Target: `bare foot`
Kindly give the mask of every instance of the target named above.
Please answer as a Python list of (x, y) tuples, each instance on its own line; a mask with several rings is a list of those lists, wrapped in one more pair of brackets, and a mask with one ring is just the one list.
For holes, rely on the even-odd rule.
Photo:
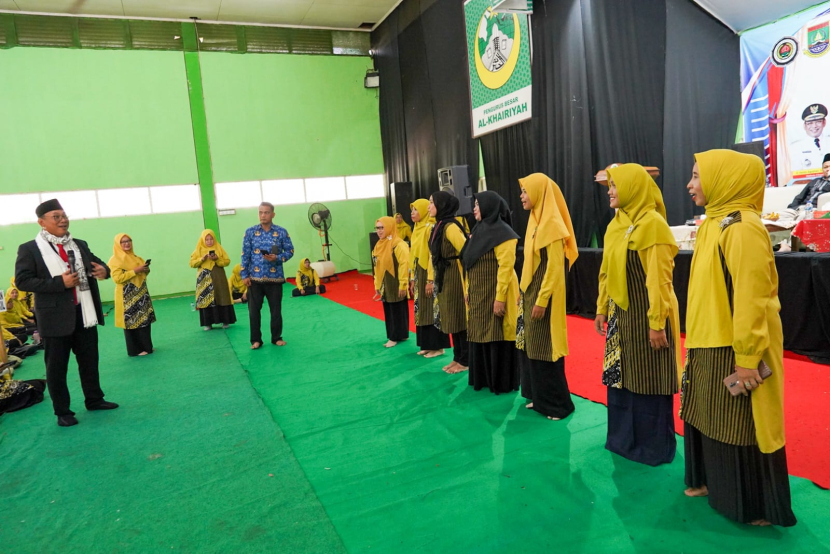
[(768, 521), (764, 519), (760, 519), (751, 522), (750, 525), (757, 526), (771, 526), (772, 524)]
[(389, 340), (385, 343), (384, 347), (389, 348), (393, 347), (397, 345), (397, 342), (395, 341)]
[(416, 354), (420, 356), (423, 356), (429, 352), (426, 350), (421, 350), (416, 353)]
[(278, 346), (284, 346), (287, 344), (284, 340), (280, 339), (273, 344), (276, 344)]
[(148, 352), (144, 351), (140, 353), (139, 352), (138, 356), (144, 356), (148, 355)]
[(462, 373), (460, 372), (468, 371), (468, 367), (460, 365), (461, 364), (456, 363), (455, 367), (449, 370), (448, 369), (448, 373), (453, 374)]
[(444, 351), (442, 348), (441, 350), (431, 351), (427, 352), (424, 356), (426, 358), (432, 358), (444, 355)]
[(445, 372), (449, 373), (453, 373), (453, 369), (457, 366), (457, 362), (453, 361), (451, 363), (447, 365), (442, 368)]
[(684, 492), (685, 495), (691, 497), (704, 497), (708, 496), (708, 488), (705, 484), (704, 486), (698, 488), (688, 487)]
[(533, 402), (531, 402), (527, 404), (526, 403), (525, 408), (530, 409), (534, 408), (533, 407)]
[(553, 421), (557, 421), (561, 420), (561, 418), (557, 418), (549, 416), (547, 416), (547, 419)]
[(262, 345), (262, 343), (260, 342), (254, 342), (256, 343), (252, 343), (251, 348), (253, 350), (259, 349)]

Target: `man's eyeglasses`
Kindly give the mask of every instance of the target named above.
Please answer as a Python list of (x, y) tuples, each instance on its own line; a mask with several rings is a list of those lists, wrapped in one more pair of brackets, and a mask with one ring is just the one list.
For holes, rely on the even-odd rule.
[(62, 215), (54, 215), (50, 216), (51, 219), (57, 223), (61, 222), (62, 221), (69, 221), (68, 215), (64, 214)]

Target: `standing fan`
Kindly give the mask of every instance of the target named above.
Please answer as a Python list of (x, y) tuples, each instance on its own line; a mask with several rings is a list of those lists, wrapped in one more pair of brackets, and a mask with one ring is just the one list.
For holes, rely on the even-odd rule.
[(323, 247), (326, 260), (330, 262), (330, 246), (328, 233), (332, 224), (332, 218), (330, 210), (320, 203), (314, 203), (309, 208), (308, 215), (311, 225), (320, 232), (321, 236), (324, 237), (324, 242)]

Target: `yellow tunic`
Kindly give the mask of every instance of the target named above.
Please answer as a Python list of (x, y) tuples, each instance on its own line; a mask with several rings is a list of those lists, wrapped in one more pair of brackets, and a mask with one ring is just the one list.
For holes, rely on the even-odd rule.
[(494, 251), (499, 265), (496, 293), (496, 301), (505, 302), (505, 314), (502, 325), (504, 334), (504, 341), (514, 341), (516, 337), (516, 326), (518, 315), (519, 283), (515, 268), (517, 239), (511, 239), (495, 247)]
[[(560, 358), (569, 354), (567, 335), (566, 306), (564, 239), (559, 239), (545, 247), (547, 254), (547, 266), (535, 304), (536, 305), (550, 310), (550, 319), (552, 358), (554, 362)], [(532, 315), (525, 312), (524, 317), (529, 319)]]
[[(650, 329), (658, 331), (665, 329), (666, 319), (670, 320), (678, 368), (678, 378), (679, 380), (683, 369), (680, 339), (679, 306), (673, 287), (674, 250), (671, 246), (663, 244), (656, 244), (645, 249), (637, 251), (640, 260), (646, 275), (646, 286), (648, 293), (649, 304), (648, 315)], [(596, 312), (599, 315), (608, 315), (609, 299), (607, 288), (607, 275), (601, 271), (599, 277), (599, 293)]]

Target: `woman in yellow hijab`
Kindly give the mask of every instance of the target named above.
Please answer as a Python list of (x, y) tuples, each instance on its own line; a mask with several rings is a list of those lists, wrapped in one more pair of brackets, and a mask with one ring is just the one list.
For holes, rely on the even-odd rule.
[[(777, 274), (769, 236), (760, 219), (765, 189), (765, 165), (759, 157), (727, 150), (714, 150), (696, 155), (693, 176), (687, 187), (696, 205), (706, 207), (707, 218), (698, 230), (690, 275), (686, 327), (687, 362), (681, 383), (681, 417), (685, 423), (686, 495), (709, 497), (709, 505), (727, 517), (746, 524), (791, 526), (797, 523), (791, 505), (785, 448), (783, 399), (783, 340)], [(763, 380), (759, 370), (768, 368), (773, 373)]]
[(674, 237), (666, 221), (662, 194), (651, 176), (638, 163), (608, 167), (608, 193), (611, 208), (618, 209), (605, 234), (603, 260), (599, 277), (599, 294), (595, 324), (597, 332), (607, 338), (602, 381), (607, 387), (608, 422), (606, 449), (633, 461), (653, 466), (672, 462), (676, 452), (673, 395), (679, 390), (678, 371), (681, 359), (678, 306), (672, 283), (675, 256), (678, 250)]
[(242, 268), (241, 264), (236, 264), (233, 268), (231, 277), (229, 280), (229, 290), (234, 304), (239, 303), (247, 303), (248, 301), (247, 295), (248, 289), (241, 276), (241, 272)]
[(403, 240), (408, 243), (410, 243), (412, 234), (412, 228), (405, 222), (401, 213), (396, 213), (395, 218), (397, 231), (397, 235)]
[(519, 180), (523, 208), (530, 212), (524, 245), (524, 259), (520, 283), (520, 301), (517, 328), (517, 348), (525, 353), (522, 363), (521, 387), (523, 396), (530, 401), (526, 406), (553, 420), (560, 420), (571, 414), (575, 408), (571, 398), (565, 373), (564, 358), (568, 353), (565, 301), (565, 274), (577, 258), (578, 253), (569, 211), (558, 185), (544, 174), (536, 173)]
[(433, 296), (426, 293), (427, 285), (432, 285), (434, 278), (434, 273), (431, 261), (429, 246), (430, 235), (435, 223), (435, 219), (429, 215), (429, 199), (418, 199), (410, 205), (411, 209), (411, 218), (415, 225), (412, 234), (410, 252), (410, 292), (414, 299), (414, 314), (416, 329), (416, 339), (419, 350), (417, 354), (430, 358), (439, 356), (444, 354), (444, 349), (450, 347), (450, 340), (449, 335), (443, 333), (434, 326)]
[(230, 264), (230, 258), (219, 242), (215, 239), (215, 232), (211, 230), (203, 230), (195, 249), (190, 258), (190, 266), (198, 270), (196, 286), (196, 308), (199, 312), (200, 324), (204, 331), (211, 331), (213, 324), (221, 324), (224, 330), (237, 321), (233, 307), (233, 301), (224, 268)]
[(410, 254), (409, 247), (397, 234), (397, 229), (394, 218), (386, 216), (376, 220), (375, 229), (379, 239), (373, 250), (374, 278), (376, 293), (374, 300), (383, 302), (384, 315), (388, 340), (385, 348), (395, 347), (397, 343), (409, 339), (408, 286), (409, 262)]
[(300, 262), (296, 276), (296, 287), (292, 292), (293, 297), (325, 293), (326, 289), (325, 285), (321, 284), (319, 276), (317, 272), (312, 266), (309, 258), (303, 258)]
[(151, 324), (155, 322), (156, 318), (151, 298), (145, 281), (150, 272), (150, 260), (146, 261), (134, 253), (132, 239), (126, 234), (121, 233), (115, 236), (112, 255), (107, 264), (111, 271), (112, 278), (116, 285), (114, 297), (115, 311), (115, 326), (124, 329), (128, 357), (150, 355), (154, 350), (151, 333)]
[(6, 311), (0, 312), (0, 323), (14, 334), (26, 336), (30, 335), (36, 331), (36, 326), (33, 313), (28, 310), (21, 299), (21, 293), (16, 287), (12, 286), (5, 293), (4, 298), (6, 307)]

